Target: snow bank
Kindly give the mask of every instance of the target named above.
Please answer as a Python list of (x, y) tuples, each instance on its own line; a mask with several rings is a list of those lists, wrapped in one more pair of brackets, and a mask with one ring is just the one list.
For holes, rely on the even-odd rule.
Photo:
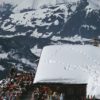
[(34, 82), (35, 83), (50, 82), (57, 83), (74, 84), (87, 84), (87, 95), (95, 95), (95, 96), (100, 98), (99, 95), (100, 95), (100, 91), (97, 92), (97, 89), (100, 88), (99, 81), (100, 83), (100, 60), (100, 47), (96, 47), (89, 45), (63, 45), (61, 46), (48, 46), (43, 49), (40, 61), (38, 67)]
[(100, 0), (87, 0), (89, 3), (90, 4), (86, 7), (89, 8), (96, 9), (100, 9)]
[(6, 59), (8, 57), (8, 53), (0, 53), (0, 59)]
[(4, 71), (5, 69), (1, 64), (0, 67), (0, 71)]
[(29, 65), (34, 67), (34, 68), (38, 66), (36, 64), (31, 62), (27, 59), (25, 58), (24, 58), (19, 59), (23, 62), (22, 63)]
[(31, 49), (31, 52), (38, 57), (40, 57), (41, 53), (42, 50), (37, 47), (39, 46), (35, 45), (34, 48)]

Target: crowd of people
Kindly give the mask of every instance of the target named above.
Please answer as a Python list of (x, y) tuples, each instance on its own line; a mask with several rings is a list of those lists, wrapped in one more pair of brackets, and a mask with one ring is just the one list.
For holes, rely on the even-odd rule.
[(10, 72), (10, 74), (8, 78), (4, 80), (3, 79), (0, 83), (0, 100), (20, 100), (20, 98), (24, 92), (25, 93), (29, 88), (29, 86), (30, 88), (33, 82), (34, 77), (32, 73), (27, 72), (17, 73), (16, 72), (15, 68), (12, 68)]
[(32, 99), (30, 100), (98, 100), (94, 97), (96, 96), (89, 95), (86, 97), (87, 96), (83, 96), (81, 95), (82, 96), (78, 95), (73, 95), (75, 94), (71, 95), (66, 95), (65, 92), (61, 92), (61, 89), (63, 89), (58, 87), (51, 89), (53, 88), (51, 88), (48, 86), (47, 86), (43, 85), (45, 86), (40, 86), (37, 88), (38, 87), (34, 88), (32, 95)]
[(32, 96), (32, 100), (64, 100), (64, 94), (56, 91), (52, 91), (50, 88), (43, 86), (40, 88), (38, 88), (34, 89)]

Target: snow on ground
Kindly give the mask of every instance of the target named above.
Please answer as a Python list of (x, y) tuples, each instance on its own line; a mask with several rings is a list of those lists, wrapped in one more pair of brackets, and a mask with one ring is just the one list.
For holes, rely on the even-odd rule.
[(39, 57), (40, 57), (42, 49), (39, 49), (37, 45), (35, 45), (34, 48), (31, 49), (31, 52), (35, 55)]
[(100, 8), (100, 0), (87, 0), (89, 4), (86, 8), (87, 10), (87, 14), (93, 10), (97, 10), (95, 9), (99, 10)]
[[(45, 11), (47, 11), (47, 9), (45, 10), (43, 10), (31, 11), (27, 13), (20, 13), (12, 14), (10, 17), (12, 20), (13, 18), (12, 23), (16, 23), (18, 25), (22, 25), (35, 27), (35, 25), (41, 25), (39, 26), (48, 25), (46, 24), (50, 25), (52, 24), (44, 23), (42, 22), (42, 18), (43, 20), (46, 16)], [(38, 19), (35, 21), (33, 21), (37, 24), (32, 24), (32, 19)], [(41, 19), (41, 20), (40, 21), (40, 19)]]
[(89, 3), (88, 8), (96, 9), (100, 9), (100, 0), (87, 0)]
[(6, 59), (8, 57), (8, 53), (0, 53), (0, 59)]
[(36, 64), (31, 62), (27, 59), (26, 58), (22, 58), (19, 60), (23, 62), (22, 63), (32, 66), (34, 69), (38, 66)]
[(33, 4), (34, 9), (36, 9), (40, 8), (44, 6), (56, 5), (57, 1), (56, 3), (56, 0), (51, 0), (53, 1), (49, 0), (41, 0), (43, 1), (38, 0), (34, 0), (34, 6)]
[(87, 29), (87, 30), (91, 29), (96, 30), (98, 28), (94, 27), (96, 26), (90, 25), (85, 24), (80, 27), (88, 28)]
[(80, 41), (83, 42), (87, 41), (91, 41), (91, 39), (82, 38), (81, 36), (76, 35), (72, 37), (65, 37), (63, 38), (59, 36), (54, 36), (50, 39), (53, 41), (66, 40), (67, 41), (76, 42)]
[[(27, 12), (19, 13), (15, 13), (11, 14), (9, 19), (5, 20), (3, 24), (1, 26), (2, 29), (4, 30), (13, 32), (16, 31), (16, 25), (23, 25), (25, 27), (29, 26), (33, 28), (35, 28), (35, 29), (31, 35), (32, 36), (37, 38), (41, 37), (42, 38), (46, 38), (52, 35), (52, 33), (39, 33), (37, 28), (36, 28), (37, 26), (42, 27), (46, 26), (47, 29), (49, 29), (49, 28), (52, 24), (57, 25), (61, 24), (60, 23), (59, 20), (56, 20), (52, 22), (51, 17), (52, 16), (54, 16), (58, 18), (64, 19), (65, 23), (66, 22), (68, 18), (67, 19), (68, 15), (68, 9), (65, 4), (62, 4), (58, 6), (57, 5), (55, 9), (52, 9), (48, 7), (49, 8), (41, 9), (41, 10), (39, 9)], [(26, 32), (25, 34), (23, 33), (19, 34), (18, 32), (15, 36), (15, 34), (13, 35), (0, 35), (0, 37), (9, 38), (10, 38), (21, 35), (26, 35)], [(63, 12), (53, 13), (59, 10), (60, 10)], [(61, 18), (63, 17), (59, 14), (64, 14), (64, 18)], [(48, 18), (48, 22), (42, 20), (46, 20), (44, 19)], [(8, 24), (9, 23), (11, 24)]]
[(17, 31), (16, 30), (15, 26), (14, 28), (13, 25), (9, 25), (6, 27), (1, 28), (7, 31), (13, 32)]
[(86, 5), (86, 10), (87, 12), (86, 13), (87, 15), (93, 11), (93, 10), (97, 11), (95, 10), (100, 10), (100, 0), (87, 0), (88, 4), (89, 3), (87, 7)]
[(47, 38), (51, 36), (52, 34), (52, 32), (48, 33), (50, 32), (46, 32), (45, 34), (41, 33), (38, 32), (36, 28), (34, 32), (33, 30), (33, 33), (29, 36), (37, 38)]
[(17, 7), (14, 7), (16, 8), (12, 11), (15, 12), (19, 12), (24, 9), (33, 9), (33, 4), (34, 4), (33, 0), (23, 0), (21, 4), (20, 2)]
[(35, 31), (30, 35), (33, 37), (40, 38), (42, 35), (42, 33), (38, 33), (36, 28)]
[(8, 31), (14, 32), (16, 30), (14, 25), (11, 24), (5, 25), (11, 21), (8, 19), (6, 20), (5, 20), (1, 26), (2, 29)]
[(22, 67), (19, 63), (17, 66), (17, 68), (18, 70), (24, 72), (23, 65)]
[(18, 36), (25, 36), (27, 34), (25, 33), (18, 33), (14, 35), (0, 35), (0, 37), (5, 38), (12, 38)]
[(47, 38), (49, 37), (54, 33), (50, 32), (50, 33), (48, 32), (44, 34), (43, 33), (42, 38)]
[(0, 67), (0, 71), (4, 71), (5, 69), (1, 64)]
[[(58, 6), (56, 7), (58, 8), (52, 9), (48, 8), (42, 9), (37, 9), (35, 12), (35, 10), (27, 12), (21, 13), (19, 13), (11, 14), (10, 19), (12, 19), (11, 22), (16, 25), (20, 25), (29, 26), (35, 27), (35, 25), (42, 26), (49, 26), (54, 22), (50, 21), (52, 22), (44, 22), (43, 19), (47, 18), (45, 17), (50, 18), (51, 16), (52, 15), (57, 17), (61, 17), (60, 14), (64, 14), (65, 15), (64, 20), (67, 21), (68, 11), (68, 7), (67, 9), (66, 5), (62, 4)], [(55, 20), (55, 26), (57, 24), (58, 26), (59, 22), (58, 20), (57, 20)], [(56, 12), (58, 10), (59, 10), (59, 9), (63, 11), (59, 13), (53, 13)], [(33, 23), (32, 19), (33, 21), (34, 19), (34, 25)]]
[(34, 27), (35, 26), (31, 24), (31, 20), (33, 16), (32, 15), (33, 13), (31, 11), (30, 13), (26, 14), (28, 13), (21, 13), (11, 14), (10, 18), (13, 19), (12, 22), (12, 23), (16, 23), (18, 25), (24, 25), (27, 26), (25, 25), (32, 26)]
[(48, 46), (43, 49), (39, 64), (37, 70), (35, 78), (34, 83), (49, 82), (71, 84), (87, 84), (87, 95), (93, 95), (97, 96), (95, 97), (100, 99), (100, 91), (98, 90), (100, 87), (100, 60), (100, 47), (96, 47), (91, 45), (61, 45), (57, 46)]

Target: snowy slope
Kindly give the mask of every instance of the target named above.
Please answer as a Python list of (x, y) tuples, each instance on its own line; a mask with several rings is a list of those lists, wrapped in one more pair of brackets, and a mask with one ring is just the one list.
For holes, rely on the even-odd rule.
[(100, 100), (100, 91), (98, 90), (100, 87), (100, 83), (99, 85), (100, 79), (100, 61), (99, 63), (100, 57), (100, 47), (96, 47), (89, 45), (63, 45), (57, 46), (57, 45), (55, 46), (48, 46), (43, 49), (40, 60), (37, 70), (35, 78), (34, 83), (42, 83), (47, 82), (56, 83), (73, 84), (87, 84), (87, 95), (95, 95), (97, 99), (98, 97)]
[(1, 0), (0, 3), (1, 4), (5, 3), (10, 4), (16, 7), (15, 8), (13, 11), (14, 12), (20, 12), (21, 10), (28, 9), (38, 9), (42, 7), (43, 9), (43, 7), (54, 6), (57, 4), (65, 3), (63, 4), (76, 3), (80, 1), (81, 0), (51, 0), (53, 1), (49, 0), (22, 0), (20, 4), (20, 0)]
[(24, 9), (33, 9), (33, 0), (23, 0), (21, 4), (20, 2), (17, 6), (18, 7), (14, 7), (16, 8), (12, 11), (14, 12), (19, 12)]
[(100, 0), (86, 0), (89, 2), (89, 6), (86, 8), (98, 9), (100, 9)]

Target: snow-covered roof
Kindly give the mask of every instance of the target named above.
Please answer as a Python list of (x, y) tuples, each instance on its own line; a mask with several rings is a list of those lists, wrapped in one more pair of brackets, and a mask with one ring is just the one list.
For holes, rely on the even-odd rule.
[(99, 87), (100, 89), (100, 83), (99, 85), (100, 79), (100, 47), (96, 47), (91, 45), (58, 45), (56, 46), (48, 46), (43, 49), (40, 60), (37, 70), (35, 78), (34, 83), (56, 83), (73, 84), (87, 84), (87, 94), (94, 95), (96, 95), (98, 98), (100, 94), (100, 90), (98, 93), (97, 91)]

